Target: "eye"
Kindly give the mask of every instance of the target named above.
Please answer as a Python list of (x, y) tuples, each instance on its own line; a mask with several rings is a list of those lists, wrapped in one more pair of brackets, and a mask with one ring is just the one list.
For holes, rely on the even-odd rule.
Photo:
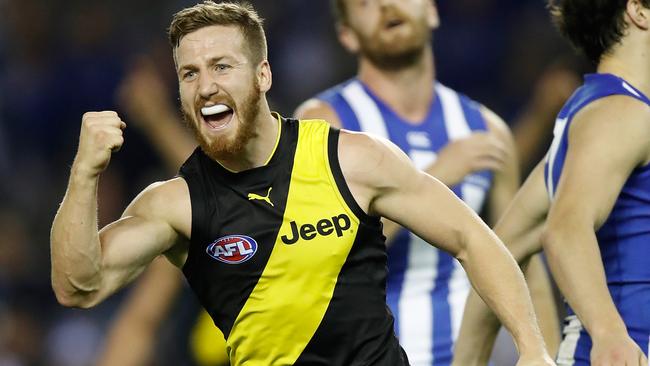
[(224, 72), (233, 67), (227, 64), (216, 64), (215, 66), (215, 70), (219, 72)]
[(193, 80), (196, 76), (197, 75), (196, 71), (187, 71), (182, 74), (182, 79), (188, 81)]

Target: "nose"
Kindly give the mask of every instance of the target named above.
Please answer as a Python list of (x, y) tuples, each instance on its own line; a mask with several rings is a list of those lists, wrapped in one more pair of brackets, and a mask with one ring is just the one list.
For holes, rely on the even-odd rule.
[(202, 73), (199, 77), (199, 94), (202, 99), (209, 100), (211, 97), (219, 92), (219, 87), (214, 77), (208, 73)]

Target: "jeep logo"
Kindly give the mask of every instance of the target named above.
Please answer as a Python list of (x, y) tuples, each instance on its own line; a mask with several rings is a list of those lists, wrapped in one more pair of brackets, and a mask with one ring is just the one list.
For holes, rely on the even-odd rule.
[(312, 240), (318, 235), (327, 236), (335, 232), (337, 237), (341, 237), (344, 231), (349, 229), (351, 225), (351, 221), (347, 215), (342, 214), (340, 215), (331, 217), (331, 219), (320, 219), (315, 225), (309, 224), (305, 224), (298, 227), (298, 224), (294, 221), (290, 221), (291, 232), (291, 236), (283, 235), (281, 238), (284, 243), (288, 245), (295, 244), (300, 239), (307, 240)]

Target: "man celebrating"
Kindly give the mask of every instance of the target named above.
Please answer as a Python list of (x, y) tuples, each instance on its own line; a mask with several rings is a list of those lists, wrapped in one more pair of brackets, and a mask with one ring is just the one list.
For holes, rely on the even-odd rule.
[(66, 306), (92, 307), (136, 277), (155, 258), (162, 254), (181, 269), (205, 308), (227, 338), (230, 362), (234, 365), (405, 365), (409, 364), (392, 331), (393, 320), (385, 306), (385, 252), (379, 216), (387, 217), (453, 254), (465, 266), (476, 287), (515, 336), (523, 365), (553, 365), (544, 349), (521, 272), (498, 239), (475, 214), (438, 181), (415, 169), (401, 151), (386, 141), (363, 134), (339, 132), (323, 121), (289, 121), (271, 113), (265, 95), (272, 85), (261, 20), (249, 6), (208, 2), (177, 12), (169, 29), (178, 76), (182, 109), (200, 144), (181, 169), (179, 177), (149, 186), (127, 207), (122, 218), (98, 231), (96, 189), (101, 172), (106, 168), (113, 152), (122, 146), (124, 122), (113, 112), (89, 112), (83, 116), (78, 153), (72, 167), (68, 189), (52, 226), (52, 284), (59, 301)]

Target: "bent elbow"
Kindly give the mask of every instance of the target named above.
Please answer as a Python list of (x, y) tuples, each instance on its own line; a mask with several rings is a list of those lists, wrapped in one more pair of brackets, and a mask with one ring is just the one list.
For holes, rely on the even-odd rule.
[(97, 295), (96, 291), (91, 292), (75, 291), (71, 291), (67, 289), (63, 289), (55, 283), (53, 283), (52, 286), (57, 302), (61, 305), (65, 307), (74, 308), (87, 309), (91, 308), (95, 306), (100, 302)]
[(553, 255), (558, 243), (562, 242), (562, 238), (566, 236), (567, 227), (554, 221), (549, 221), (544, 227), (541, 233), (540, 237), (540, 241), (543, 248), (546, 253), (550, 255)]

